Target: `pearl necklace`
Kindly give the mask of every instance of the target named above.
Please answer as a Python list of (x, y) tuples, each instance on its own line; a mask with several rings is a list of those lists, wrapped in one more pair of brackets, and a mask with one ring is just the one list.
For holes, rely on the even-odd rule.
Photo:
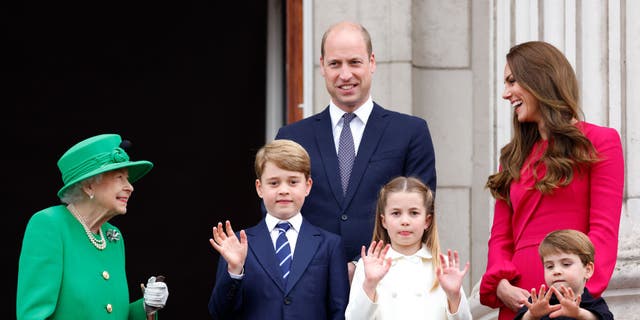
[(99, 250), (105, 249), (107, 244), (103, 233), (102, 228), (99, 228), (99, 234), (101, 238), (99, 241), (94, 235), (93, 232), (89, 229), (84, 220), (77, 211), (77, 207), (76, 209), (73, 203), (69, 205), (69, 210), (76, 219), (80, 222), (83, 227), (85, 231), (87, 236), (92, 244)]

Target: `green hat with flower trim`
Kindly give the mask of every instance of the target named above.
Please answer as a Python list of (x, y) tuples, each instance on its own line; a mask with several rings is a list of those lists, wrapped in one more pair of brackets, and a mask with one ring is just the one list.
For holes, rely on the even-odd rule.
[(120, 147), (122, 140), (119, 134), (102, 134), (84, 140), (76, 144), (63, 154), (57, 163), (59, 169), (61, 173), (64, 186), (58, 191), (57, 195), (61, 198), (67, 189), (76, 183), (91, 177), (105, 172), (123, 168), (128, 168), (129, 180), (132, 183), (138, 180), (152, 169), (153, 165), (151, 162), (143, 160), (139, 161), (130, 161), (128, 154)]

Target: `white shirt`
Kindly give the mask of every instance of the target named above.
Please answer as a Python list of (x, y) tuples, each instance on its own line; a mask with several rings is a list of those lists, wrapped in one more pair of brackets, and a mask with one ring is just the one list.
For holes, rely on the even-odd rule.
[[(293, 259), (295, 251), (295, 247), (297, 242), (297, 238), (302, 222), (302, 217), (301, 213), (298, 213), (288, 220), (281, 220), (267, 213), (265, 217), (265, 221), (271, 237), (274, 250), (276, 246), (276, 241), (279, 235), (279, 230), (275, 227), (279, 223), (288, 221), (292, 226), (287, 230), (286, 235), (289, 241), (289, 244), (291, 248), (292, 258)], [(234, 279), (243, 279), (244, 275), (244, 267), (241, 273), (237, 275), (230, 272), (229, 271), (229, 275)]]
[[(365, 127), (373, 108), (373, 103), (370, 96), (367, 101), (353, 112), (357, 116), (350, 122), (350, 126), (354, 142), (356, 156), (358, 151), (360, 142), (362, 138)], [(329, 103), (329, 113), (330, 113), (333, 131), (334, 143), (336, 149), (336, 153), (338, 152), (339, 140), (343, 125), (344, 120), (342, 118), (345, 112), (339, 108), (332, 102)]]
[(279, 235), (279, 231), (276, 227), (277, 224), (281, 222), (288, 222), (292, 225), (287, 231), (285, 235), (287, 236), (291, 249), (292, 257), (295, 258), (295, 249), (297, 241), (297, 237), (301, 227), (302, 221), (302, 217), (301, 213), (298, 213), (289, 219), (287, 220), (281, 220), (267, 213), (265, 217), (265, 221), (267, 225), (267, 230), (269, 230), (272, 241), (274, 248), (276, 248), (276, 241)]
[(379, 320), (396, 319), (459, 320), (472, 320), (470, 309), (463, 287), (461, 290), (461, 300), (456, 314), (451, 314), (448, 308), (446, 293), (439, 287), (434, 290), (431, 289), (436, 276), (432, 264), (432, 256), (429, 250), (424, 246), (412, 256), (405, 256), (391, 249), (387, 252), (387, 256), (392, 258), (391, 268), (376, 288), (377, 302), (371, 301), (362, 287), (365, 277), (362, 257), (358, 260), (351, 286), (349, 301), (345, 314), (347, 320), (354, 319), (375, 319)]

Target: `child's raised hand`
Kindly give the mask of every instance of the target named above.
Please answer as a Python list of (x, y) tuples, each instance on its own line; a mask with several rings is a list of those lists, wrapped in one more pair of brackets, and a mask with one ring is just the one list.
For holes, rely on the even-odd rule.
[(469, 268), (469, 262), (466, 263), (463, 270), (459, 270), (459, 255), (457, 251), (453, 251), (453, 256), (451, 250), (447, 249), (448, 257), (447, 259), (442, 253), (440, 255), (441, 267), (436, 270), (440, 285), (447, 294), (459, 294), (463, 279)]
[(459, 269), (459, 256), (457, 251), (454, 251), (452, 256), (452, 251), (448, 248), (448, 259), (441, 252), (440, 257), (441, 267), (437, 268), (436, 271), (440, 285), (446, 294), (450, 311), (453, 313), (457, 312), (458, 305), (461, 299), (461, 291), (462, 281), (469, 268), (469, 262), (465, 263), (465, 268), (462, 270)]
[(534, 288), (531, 289), (531, 303), (527, 300), (519, 301), (527, 307), (529, 315), (535, 319), (539, 319), (544, 316), (548, 315), (552, 312), (560, 309), (562, 307), (559, 305), (550, 305), (549, 303), (553, 290), (553, 288), (547, 292), (544, 283), (540, 288), (539, 294), (536, 294), (536, 289)]
[(576, 295), (570, 287), (566, 287), (563, 285), (561, 285), (559, 290), (553, 286), (551, 289), (556, 296), (560, 303), (561, 308), (557, 310), (548, 315), (552, 318), (563, 316), (571, 318), (579, 318), (580, 312), (580, 307), (581, 297)]
[(373, 241), (368, 249), (365, 253), (365, 246), (362, 246), (361, 251), (361, 258), (363, 263), (365, 275), (365, 279), (363, 283), (363, 289), (371, 299), (375, 301), (375, 289), (382, 278), (386, 275), (390, 268), (391, 264), (391, 258), (385, 258), (390, 248), (390, 244), (386, 244), (381, 240), (377, 242)]
[(240, 241), (236, 236), (232, 228), (229, 220), (226, 220), (224, 230), (221, 222), (212, 228), (213, 238), (208, 239), (211, 245), (216, 251), (218, 251), (228, 264), (228, 272), (235, 274), (241, 274), (244, 263), (245, 262), (248, 250), (248, 243), (246, 234), (244, 230), (240, 230)]

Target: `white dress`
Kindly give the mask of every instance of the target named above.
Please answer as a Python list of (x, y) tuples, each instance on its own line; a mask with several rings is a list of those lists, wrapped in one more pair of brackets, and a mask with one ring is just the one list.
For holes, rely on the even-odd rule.
[(448, 308), (447, 297), (441, 287), (431, 290), (435, 276), (432, 265), (432, 256), (429, 250), (424, 246), (412, 256), (405, 256), (391, 249), (387, 252), (387, 256), (392, 258), (391, 268), (376, 288), (377, 302), (372, 302), (361, 287), (365, 278), (363, 259), (358, 260), (351, 286), (349, 301), (345, 314), (347, 320), (356, 319), (375, 319), (379, 320), (396, 319), (454, 320), (472, 320), (469, 304), (463, 289), (461, 287), (461, 299), (457, 313), (451, 314)]

